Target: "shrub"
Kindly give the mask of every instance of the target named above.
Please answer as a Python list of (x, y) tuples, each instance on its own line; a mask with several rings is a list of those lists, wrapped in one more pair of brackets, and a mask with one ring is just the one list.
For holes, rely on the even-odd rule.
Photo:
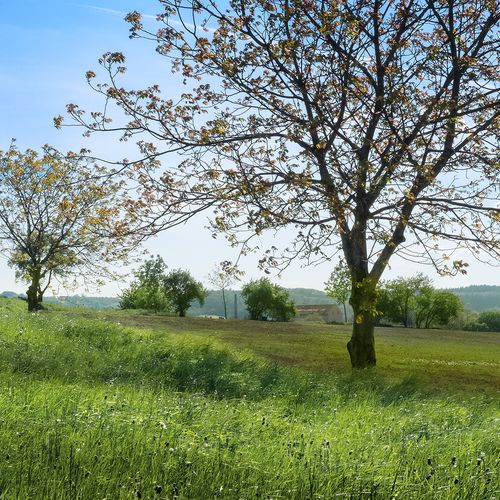
[(486, 325), (488, 330), (491, 331), (500, 332), (500, 310), (491, 310), (487, 311), (484, 311), (479, 314), (478, 318), (478, 322)]

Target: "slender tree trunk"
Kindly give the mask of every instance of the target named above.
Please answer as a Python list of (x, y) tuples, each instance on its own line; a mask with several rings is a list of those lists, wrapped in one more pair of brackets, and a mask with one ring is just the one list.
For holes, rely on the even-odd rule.
[(227, 320), (227, 306), (226, 304), (225, 291), (223, 287), (222, 290), (223, 303), (224, 309), (224, 316)]
[(369, 280), (366, 279), (359, 282), (353, 283), (352, 292), (350, 302), (353, 309), (353, 328), (351, 338), (347, 345), (352, 367), (361, 369), (371, 367), (376, 365), (375, 345), (374, 338), (375, 314), (376, 300), (375, 285), (371, 284)]
[(345, 321), (343, 322), (347, 323), (347, 319), (346, 304), (344, 300), (343, 304), (344, 314), (344, 319)]

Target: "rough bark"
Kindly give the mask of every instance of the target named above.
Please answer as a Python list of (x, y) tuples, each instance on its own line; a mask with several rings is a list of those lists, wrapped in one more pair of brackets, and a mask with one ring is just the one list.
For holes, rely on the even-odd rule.
[(347, 345), (348, 350), (353, 368), (361, 369), (376, 366), (376, 360), (374, 335), (376, 299), (375, 286), (365, 279), (364, 281), (354, 283), (350, 303), (353, 309), (353, 329), (351, 338)]
[(30, 285), (27, 291), (27, 295), (28, 311), (31, 312), (43, 309), (42, 303), (43, 297), (43, 293), (41, 289), (40, 282), (41, 278), (40, 273), (36, 271), (32, 273), (32, 280)]

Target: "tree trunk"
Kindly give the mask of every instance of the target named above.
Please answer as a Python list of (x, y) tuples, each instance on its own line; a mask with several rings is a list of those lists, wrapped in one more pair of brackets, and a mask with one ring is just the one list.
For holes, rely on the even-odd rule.
[(360, 369), (371, 367), (376, 365), (376, 361), (374, 335), (376, 299), (375, 286), (367, 279), (360, 282), (353, 283), (352, 292), (350, 302), (353, 309), (353, 329), (351, 338), (347, 345), (352, 367)]
[(344, 322), (347, 323), (347, 317), (346, 304), (347, 303), (343, 302), (344, 318)]
[(27, 292), (28, 311), (31, 312), (36, 311), (42, 309), (41, 303), (43, 299), (43, 293), (41, 292), (40, 281), (41, 277), (39, 272), (34, 271), (32, 274), (32, 280)]

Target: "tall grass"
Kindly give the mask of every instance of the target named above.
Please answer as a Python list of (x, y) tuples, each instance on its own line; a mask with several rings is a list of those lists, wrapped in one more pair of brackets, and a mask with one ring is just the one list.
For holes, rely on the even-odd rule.
[(495, 437), (499, 421), (495, 397), (429, 393), (416, 378), (388, 380), (369, 372), (351, 376), (315, 375), (296, 369), (288, 369), (241, 355), (199, 337), (150, 334), (103, 322), (70, 318), (61, 313), (29, 315), (17, 309), (0, 306), (0, 498), (230, 498), (463, 498), (480, 499), (498, 496), (499, 455)]

